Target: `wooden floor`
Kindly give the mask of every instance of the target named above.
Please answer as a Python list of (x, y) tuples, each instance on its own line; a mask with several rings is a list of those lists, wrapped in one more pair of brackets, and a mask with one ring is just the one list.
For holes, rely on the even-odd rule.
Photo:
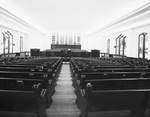
[(60, 75), (59, 73), (57, 84), (55, 88), (55, 92), (52, 98), (53, 100), (53, 102), (49, 109), (46, 110), (47, 116), (48, 117), (79, 117), (80, 110), (77, 107), (75, 103), (76, 95), (75, 96), (73, 85), (72, 87), (71, 72), (70, 67), (68, 62), (63, 62), (62, 67), (60, 71)]

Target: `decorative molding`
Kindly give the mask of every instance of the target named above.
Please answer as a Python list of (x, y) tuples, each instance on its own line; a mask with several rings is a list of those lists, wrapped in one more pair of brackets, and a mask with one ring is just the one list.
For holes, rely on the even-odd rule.
[[(94, 35), (99, 33), (108, 32), (108, 30), (112, 29), (113, 27), (113, 30), (116, 26), (116, 31), (123, 30), (128, 30), (126, 29), (122, 29), (124, 28), (120, 29), (117, 29), (118, 24), (119, 25), (123, 27), (127, 25), (123, 25), (128, 22), (129, 22), (134, 19), (137, 18), (141, 18), (141, 16), (143, 16), (145, 14), (149, 15), (150, 13), (150, 3), (147, 3), (147, 4), (137, 9), (122, 17), (107, 25), (94, 32), (90, 34), (89, 35), (89, 36)], [(139, 26), (137, 25), (133, 26), (135, 27), (131, 27), (134, 28)], [(145, 23), (147, 24), (142, 24), (145, 25), (150, 23), (150, 22)], [(115, 31), (114, 32), (115, 34)]]
[(8, 11), (0, 6), (0, 14), (2, 14), (7, 17), (13, 20), (14, 21), (15, 21), (20, 24), (30, 29), (31, 30), (32, 30), (38, 33), (43, 34), (43, 32), (34, 27), (20, 18)]
[(26, 35), (26, 33), (21, 31), (17, 30), (14, 29), (0, 24), (0, 27), (5, 28), (9, 30), (16, 31), (14, 32), (19, 32), (25, 35)]

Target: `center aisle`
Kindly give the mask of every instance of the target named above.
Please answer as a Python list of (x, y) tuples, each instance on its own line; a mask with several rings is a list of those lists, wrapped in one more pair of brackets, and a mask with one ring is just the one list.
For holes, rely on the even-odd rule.
[(68, 62), (63, 62), (62, 67), (60, 71), (60, 75), (59, 73), (57, 84), (55, 88), (55, 92), (52, 98), (53, 100), (53, 102), (49, 109), (46, 110), (47, 117), (79, 117), (80, 112), (75, 103), (76, 97), (75, 92), (74, 94), (74, 89), (72, 85), (72, 80), (70, 79), (72, 79), (70, 66)]

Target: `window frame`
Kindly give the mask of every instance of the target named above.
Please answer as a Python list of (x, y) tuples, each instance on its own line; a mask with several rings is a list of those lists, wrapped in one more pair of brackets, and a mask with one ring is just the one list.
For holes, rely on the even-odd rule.
[[(139, 33), (138, 40), (138, 58), (142, 58), (145, 59), (145, 58), (146, 50), (145, 52), (146, 48), (145, 49), (146, 41), (146, 35), (147, 35), (149, 34), (144, 32), (140, 34)], [(143, 41), (142, 46), (142, 53), (140, 52), (141, 50), (140, 45), (141, 45), (140, 41), (141, 43), (141, 36), (143, 36), (142, 40), (143, 38), (142, 43)], [(142, 54), (142, 57), (140, 57), (140, 54)]]
[[(115, 53), (116, 55), (120, 55), (124, 56), (125, 52), (125, 48), (126, 44), (125, 45), (126, 41), (125, 43), (126, 40), (124, 39), (127, 37), (121, 34), (116, 38), (116, 44), (115, 49), (116, 47)], [(123, 42), (122, 47), (122, 48), (121, 47), (121, 43), (120, 45), (121, 39), (123, 40), (122, 44)], [(121, 53), (121, 49), (122, 49), (122, 55)]]

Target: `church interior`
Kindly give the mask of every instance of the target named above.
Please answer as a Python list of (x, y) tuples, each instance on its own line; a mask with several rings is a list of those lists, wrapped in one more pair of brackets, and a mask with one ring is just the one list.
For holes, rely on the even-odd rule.
[(0, 0), (0, 117), (150, 117), (150, 37), (150, 0)]

